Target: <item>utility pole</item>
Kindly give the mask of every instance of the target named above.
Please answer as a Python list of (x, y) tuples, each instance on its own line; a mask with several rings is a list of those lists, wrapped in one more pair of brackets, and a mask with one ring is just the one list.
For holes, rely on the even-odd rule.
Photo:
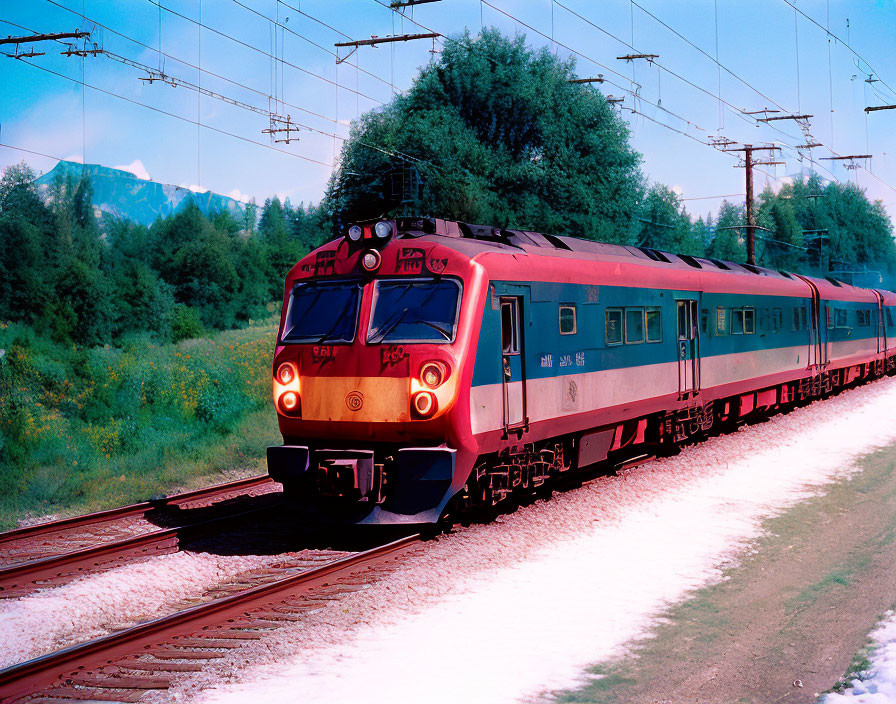
[(773, 161), (753, 162), (753, 151), (775, 151), (780, 148), (773, 146), (754, 146), (747, 144), (743, 148), (733, 149), (726, 149), (722, 151), (733, 152), (745, 152), (744, 161), (746, 181), (746, 199), (747, 263), (755, 266), (755, 232), (756, 226), (754, 222), (753, 207), (753, 185), (752, 170), (754, 165), (764, 165), (781, 164), (785, 162)]

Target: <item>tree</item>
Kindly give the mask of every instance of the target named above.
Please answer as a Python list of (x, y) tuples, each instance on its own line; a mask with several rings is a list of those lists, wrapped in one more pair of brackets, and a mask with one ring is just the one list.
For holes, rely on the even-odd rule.
[(689, 217), (682, 205), (679, 195), (667, 186), (655, 183), (648, 191), (639, 211), (639, 221), (640, 231), (637, 241), (637, 245), (678, 253), (692, 255), (702, 255), (704, 250), (703, 242), (696, 233)]
[(639, 169), (640, 157), (628, 144), (629, 128), (594, 88), (569, 82), (575, 75), (573, 62), (559, 59), (546, 49), (530, 50), (522, 36), (510, 39), (493, 30), (484, 30), (475, 40), (467, 34), (447, 43), (439, 59), (422, 70), (409, 90), (382, 109), (369, 112), (354, 125), (322, 204), (334, 226), (384, 215), (417, 213), (473, 222), (614, 241), (632, 241), (636, 210), (643, 190)]
[(744, 240), (744, 209), (734, 205), (725, 200), (720, 207), (713, 240), (709, 250), (709, 255), (713, 258), (738, 262), (746, 262), (746, 250)]
[(7, 198), (14, 190), (23, 188), (34, 192), (34, 182), (37, 177), (37, 173), (25, 162), (23, 161), (18, 164), (12, 165), (5, 168), (0, 179), (0, 213), (4, 208), (4, 203)]

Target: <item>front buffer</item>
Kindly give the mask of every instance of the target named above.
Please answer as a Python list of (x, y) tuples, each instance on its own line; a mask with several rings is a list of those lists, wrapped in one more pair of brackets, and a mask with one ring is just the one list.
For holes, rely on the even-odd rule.
[(392, 524), (437, 523), (448, 502), (456, 491), (452, 488), (458, 451), (444, 447), (421, 447), (399, 448), (382, 462), (378, 461), (373, 450), (335, 449), (316, 449), (300, 445), (269, 446), (267, 450), (268, 471), (273, 480), (283, 484), (286, 497), (297, 503), (310, 519), (366, 524)]

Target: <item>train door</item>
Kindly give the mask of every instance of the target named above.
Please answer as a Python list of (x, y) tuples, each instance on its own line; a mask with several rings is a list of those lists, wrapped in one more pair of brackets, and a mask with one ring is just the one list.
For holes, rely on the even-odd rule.
[(525, 363), (523, 351), (522, 296), (500, 297), (503, 393), (503, 415), (505, 432), (526, 425), (526, 400)]
[(878, 353), (885, 353), (887, 350), (887, 333), (884, 321), (885, 309), (882, 294), (875, 290), (874, 292), (878, 300), (877, 313), (877, 349)]
[(823, 370), (827, 362), (828, 317), (831, 313), (827, 305), (822, 304), (819, 291), (815, 284), (808, 278), (801, 276), (799, 278), (809, 286), (811, 294), (811, 303), (809, 303), (808, 325), (809, 341), (807, 369), (815, 369), (819, 372)]
[(696, 397), (700, 390), (700, 360), (699, 337), (699, 303), (697, 299), (677, 300), (677, 329), (679, 396), (680, 400)]

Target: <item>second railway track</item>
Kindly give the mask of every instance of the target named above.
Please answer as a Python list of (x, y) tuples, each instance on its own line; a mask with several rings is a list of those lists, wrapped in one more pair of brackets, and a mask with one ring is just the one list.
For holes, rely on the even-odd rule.
[(277, 486), (266, 475), (237, 481), (107, 511), (40, 524), (0, 534), (0, 599), (23, 596), (40, 588), (55, 586), (91, 572), (107, 569), (141, 558), (178, 551), (180, 541), (217, 529), (230, 522), (264, 510), (278, 502)]

